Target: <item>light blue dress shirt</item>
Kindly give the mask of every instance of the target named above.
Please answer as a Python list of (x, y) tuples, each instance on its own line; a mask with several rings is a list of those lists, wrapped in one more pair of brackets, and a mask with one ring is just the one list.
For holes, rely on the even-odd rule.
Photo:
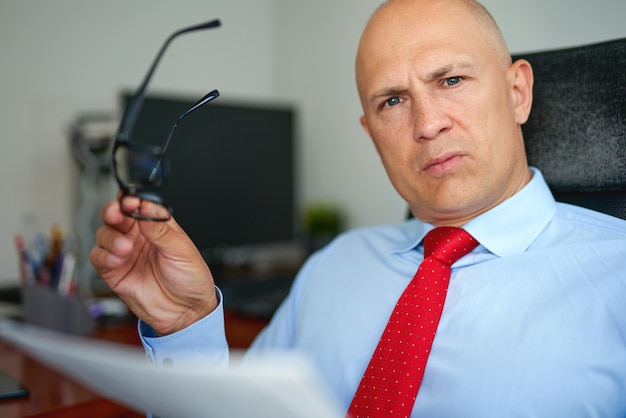
[[(553, 417), (626, 417), (626, 221), (580, 208), (555, 202), (540, 172), (534, 169), (532, 181), (517, 194), (464, 226), (481, 244), (453, 265), (446, 302), (413, 412), (415, 417)], [(297, 350), (309, 357), (340, 404), (347, 409), (399, 296), (410, 281), (423, 258), (422, 238), (433, 226), (415, 219), (398, 224), (360, 229), (343, 234), (304, 263), (289, 294), (266, 329), (257, 338), (247, 355), (266, 350)], [(166, 359), (176, 362), (191, 361), (189, 355), (228, 359), (228, 351), (224, 336), (222, 307), (180, 333), (154, 339), (144, 324), (140, 328), (148, 357), (158, 363)]]

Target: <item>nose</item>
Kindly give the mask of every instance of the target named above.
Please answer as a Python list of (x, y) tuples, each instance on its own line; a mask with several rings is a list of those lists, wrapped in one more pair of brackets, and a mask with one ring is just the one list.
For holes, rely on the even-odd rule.
[(419, 141), (434, 139), (441, 133), (451, 129), (453, 125), (453, 121), (446, 110), (447, 110), (436, 98), (422, 97), (418, 100), (414, 100), (412, 113), (413, 123), (413, 136), (414, 140)]

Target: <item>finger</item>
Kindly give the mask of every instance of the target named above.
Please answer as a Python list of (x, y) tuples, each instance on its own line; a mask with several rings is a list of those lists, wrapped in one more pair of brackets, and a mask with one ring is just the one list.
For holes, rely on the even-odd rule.
[(143, 196), (125, 195), (119, 200), (122, 213), (131, 215), (131, 217), (141, 220), (145, 220), (164, 221), (170, 218), (170, 214), (168, 209), (162, 204), (157, 196)]
[[(126, 215), (125, 213), (133, 213), (148, 218), (169, 218), (169, 212), (161, 205), (132, 196), (124, 196), (120, 202), (110, 202), (103, 209), (103, 219), (106, 226), (96, 232), (96, 240), (99, 246), (119, 257), (123, 257), (132, 250), (133, 245), (137, 245), (137, 240), (146, 240), (160, 248), (167, 249), (168, 245), (165, 241), (168, 236), (174, 239), (186, 239), (182, 230), (172, 218), (166, 222), (156, 222), (148, 220), (138, 220)], [(171, 234), (175, 231), (183, 234)]]
[(150, 200), (141, 198), (136, 196), (125, 195), (120, 201), (120, 211), (124, 214), (131, 214), (134, 219), (135, 223), (143, 225), (141, 228), (142, 232), (151, 235), (153, 230), (158, 231), (163, 225), (165, 220), (170, 218), (170, 213), (162, 204), (156, 203)]
[(133, 251), (133, 242), (137, 237), (127, 235), (113, 227), (105, 225), (99, 228), (96, 232), (96, 245), (109, 253), (118, 257), (124, 257)]
[(107, 203), (104, 207), (102, 211), (102, 215), (103, 222), (107, 225), (113, 226), (118, 230), (124, 234), (126, 234), (132, 229), (135, 224), (135, 220), (127, 216), (122, 212), (120, 207), (120, 203), (116, 201), (112, 201)]
[(104, 278), (110, 270), (114, 269), (122, 264), (124, 260), (120, 258), (103, 248), (98, 246), (93, 247), (89, 254), (89, 259), (91, 263), (99, 274)]

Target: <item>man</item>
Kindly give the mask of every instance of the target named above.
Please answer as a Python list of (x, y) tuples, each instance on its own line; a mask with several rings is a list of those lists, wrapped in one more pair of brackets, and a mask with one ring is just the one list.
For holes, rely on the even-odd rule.
[[(362, 36), (356, 60), (356, 79), (364, 114), (360, 122), (372, 138), (391, 181), (417, 219), (398, 224), (347, 232), (306, 261), (288, 297), (250, 351), (295, 349), (309, 356), (347, 412), (393, 309), (424, 257), (423, 237), (436, 226), (462, 227), (481, 244), (453, 265), (445, 304), (411, 414), (428, 417), (469, 417), (545, 416), (549, 417), (626, 416), (626, 221), (555, 202), (538, 170), (527, 167), (521, 128), (531, 111), (533, 72), (526, 60), (513, 63), (496, 24), (481, 5), (471, 0), (395, 0), (384, 4), (371, 19)], [(173, 220), (163, 224), (132, 220), (122, 215), (116, 202), (103, 209), (104, 226), (99, 229), (91, 260), (105, 280), (141, 319), (140, 330), (148, 355), (155, 363), (184, 361), (189, 354), (227, 359), (220, 294), (195, 246)]]

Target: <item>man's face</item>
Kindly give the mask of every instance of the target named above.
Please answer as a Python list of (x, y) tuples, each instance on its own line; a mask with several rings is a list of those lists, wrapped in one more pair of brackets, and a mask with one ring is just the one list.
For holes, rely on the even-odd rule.
[(525, 156), (520, 126), (527, 118), (530, 104), (520, 106), (523, 94), (516, 86), (519, 82), (519, 62), (510, 66), (502, 61), (469, 11), (457, 1), (438, 2), (396, 2), (375, 16), (362, 38), (357, 61), (357, 81), (364, 113), (362, 124), (372, 138), (394, 187), (406, 199), (417, 218), (438, 225), (460, 225), (511, 196), (528, 182), (530, 177)]

